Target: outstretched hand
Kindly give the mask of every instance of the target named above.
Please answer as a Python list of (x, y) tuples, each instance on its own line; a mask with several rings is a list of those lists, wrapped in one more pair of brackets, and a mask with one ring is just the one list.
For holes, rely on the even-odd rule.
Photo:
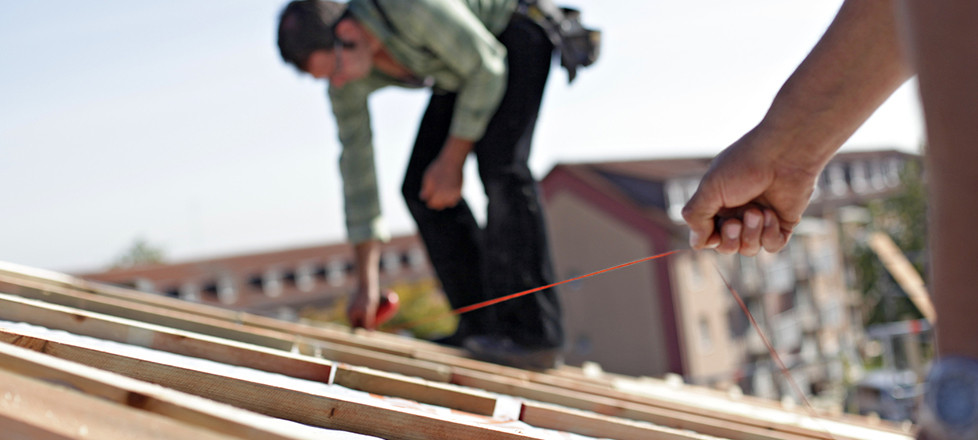
[(786, 245), (794, 228), (799, 222), (813, 192), (820, 169), (813, 169), (792, 163), (775, 149), (760, 141), (756, 132), (752, 131), (726, 149), (715, 158), (695, 193), (683, 209), (683, 216), (690, 228), (690, 246), (694, 249), (714, 248), (719, 252), (728, 254), (739, 253), (748, 256), (756, 255), (762, 249), (776, 253)]

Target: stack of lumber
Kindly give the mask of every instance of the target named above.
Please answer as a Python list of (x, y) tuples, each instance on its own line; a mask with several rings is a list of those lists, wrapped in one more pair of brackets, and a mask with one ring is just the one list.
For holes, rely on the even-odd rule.
[(472, 360), (460, 351), (401, 336), (287, 322), (89, 282), (63, 274), (0, 262), (0, 431), (5, 439), (300, 439), (325, 438), (446, 439), (662, 439), (807, 440), (811, 439), (906, 440), (913, 438), (911, 429), (868, 419), (837, 414), (813, 417), (802, 408), (784, 408), (778, 403), (651, 378), (633, 378), (567, 367), (537, 373)]

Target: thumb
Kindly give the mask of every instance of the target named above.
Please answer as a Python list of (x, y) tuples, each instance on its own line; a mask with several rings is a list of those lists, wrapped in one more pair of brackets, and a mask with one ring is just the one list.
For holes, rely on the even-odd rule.
[(703, 189), (702, 184), (683, 208), (682, 215), (690, 228), (690, 247), (696, 250), (715, 246), (719, 244), (719, 236), (715, 228), (715, 218), (723, 206), (719, 197), (712, 196), (711, 192)]

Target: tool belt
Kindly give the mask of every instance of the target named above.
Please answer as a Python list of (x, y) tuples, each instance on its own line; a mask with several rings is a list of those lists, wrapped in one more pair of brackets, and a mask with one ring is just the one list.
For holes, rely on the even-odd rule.
[(524, 16), (539, 24), (543, 29), (560, 54), (561, 66), (567, 70), (569, 83), (575, 79), (579, 67), (589, 66), (597, 61), (600, 53), (601, 31), (584, 27), (581, 21), (581, 15), (579, 10), (555, 5), (551, 0), (520, 0), (517, 9), (516, 13)]

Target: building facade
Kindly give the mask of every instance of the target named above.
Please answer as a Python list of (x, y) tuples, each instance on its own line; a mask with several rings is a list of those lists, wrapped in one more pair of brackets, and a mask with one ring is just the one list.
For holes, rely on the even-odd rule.
[(775, 398), (793, 394), (778, 366), (730, 291), (736, 291), (799, 385), (811, 394), (844, 378), (845, 366), (857, 360), (856, 346), (862, 335), (859, 295), (848, 287), (838, 217), (848, 207), (896, 192), (903, 164), (918, 157), (894, 151), (876, 151), (838, 154), (821, 177), (809, 210), (786, 249), (776, 254), (765, 253), (751, 258), (688, 250), (688, 231), (680, 212), (710, 164), (708, 158), (569, 164), (557, 165), (542, 181), (558, 279), (564, 279), (673, 250), (684, 250), (662, 259), (587, 278), (561, 288), (569, 338), (568, 363), (597, 362), (604, 370), (632, 375), (661, 376), (668, 373), (681, 374), (687, 382), (721, 387), (738, 384), (747, 393)]
[[(858, 362), (857, 346), (863, 335), (859, 294), (848, 287), (844, 253), (843, 222), (851, 228), (852, 207), (898, 191), (903, 164), (919, 157), (894, 151), (838, 153), (820, 178), (810, 207), (786, 249), (776, 254), (762, 252), (755, 258), (688, 250), (688, 230), (679, 214), (709, 165), (710, 158), (672, 159), (556, 165), (541, 182), (551, 239), (557, 280), (566, 280), (631, 261), (675, 250), (680, 253), (560, 285), (567, 336), (566, 362), (575, 366), (594, 361), (607, 371), (637, 376), (681, 375), (689, 383), (722, 387), (737, 385), (747, 393), (772, 398), (793, 395), (778, 365), (730, 291), (735, 290), (798, 384), (811, 394), (846, 377), (845, 365)], [(326, 305), (351, 294), (356, 287), (353, 250), (348, 244), (335, 244), (80, 274), (84, 278), (247, 312), (291, 318), (305, 305)], [(403, 235), (383, 245), (381, 283), (387, 286), (423, 282), (438, 286), (419, 237)]]
[[(78, 275), (85, 279), (135, 288), (139, 290), (252, 313), (288, 318), (294, 318), (299, 309), (308, 305), (328, 305), (351, 294), (357, 286), (354, 265), (355, 258), (352, 246), (344, 243), (220, 257), (170, 264), (153, 264)], [(381, 284), (385, 286), (409, 283), (430, 282), (434, 276), (423, 245), (417, 236), (398, 236), (382, 246), (381, 257)]]

